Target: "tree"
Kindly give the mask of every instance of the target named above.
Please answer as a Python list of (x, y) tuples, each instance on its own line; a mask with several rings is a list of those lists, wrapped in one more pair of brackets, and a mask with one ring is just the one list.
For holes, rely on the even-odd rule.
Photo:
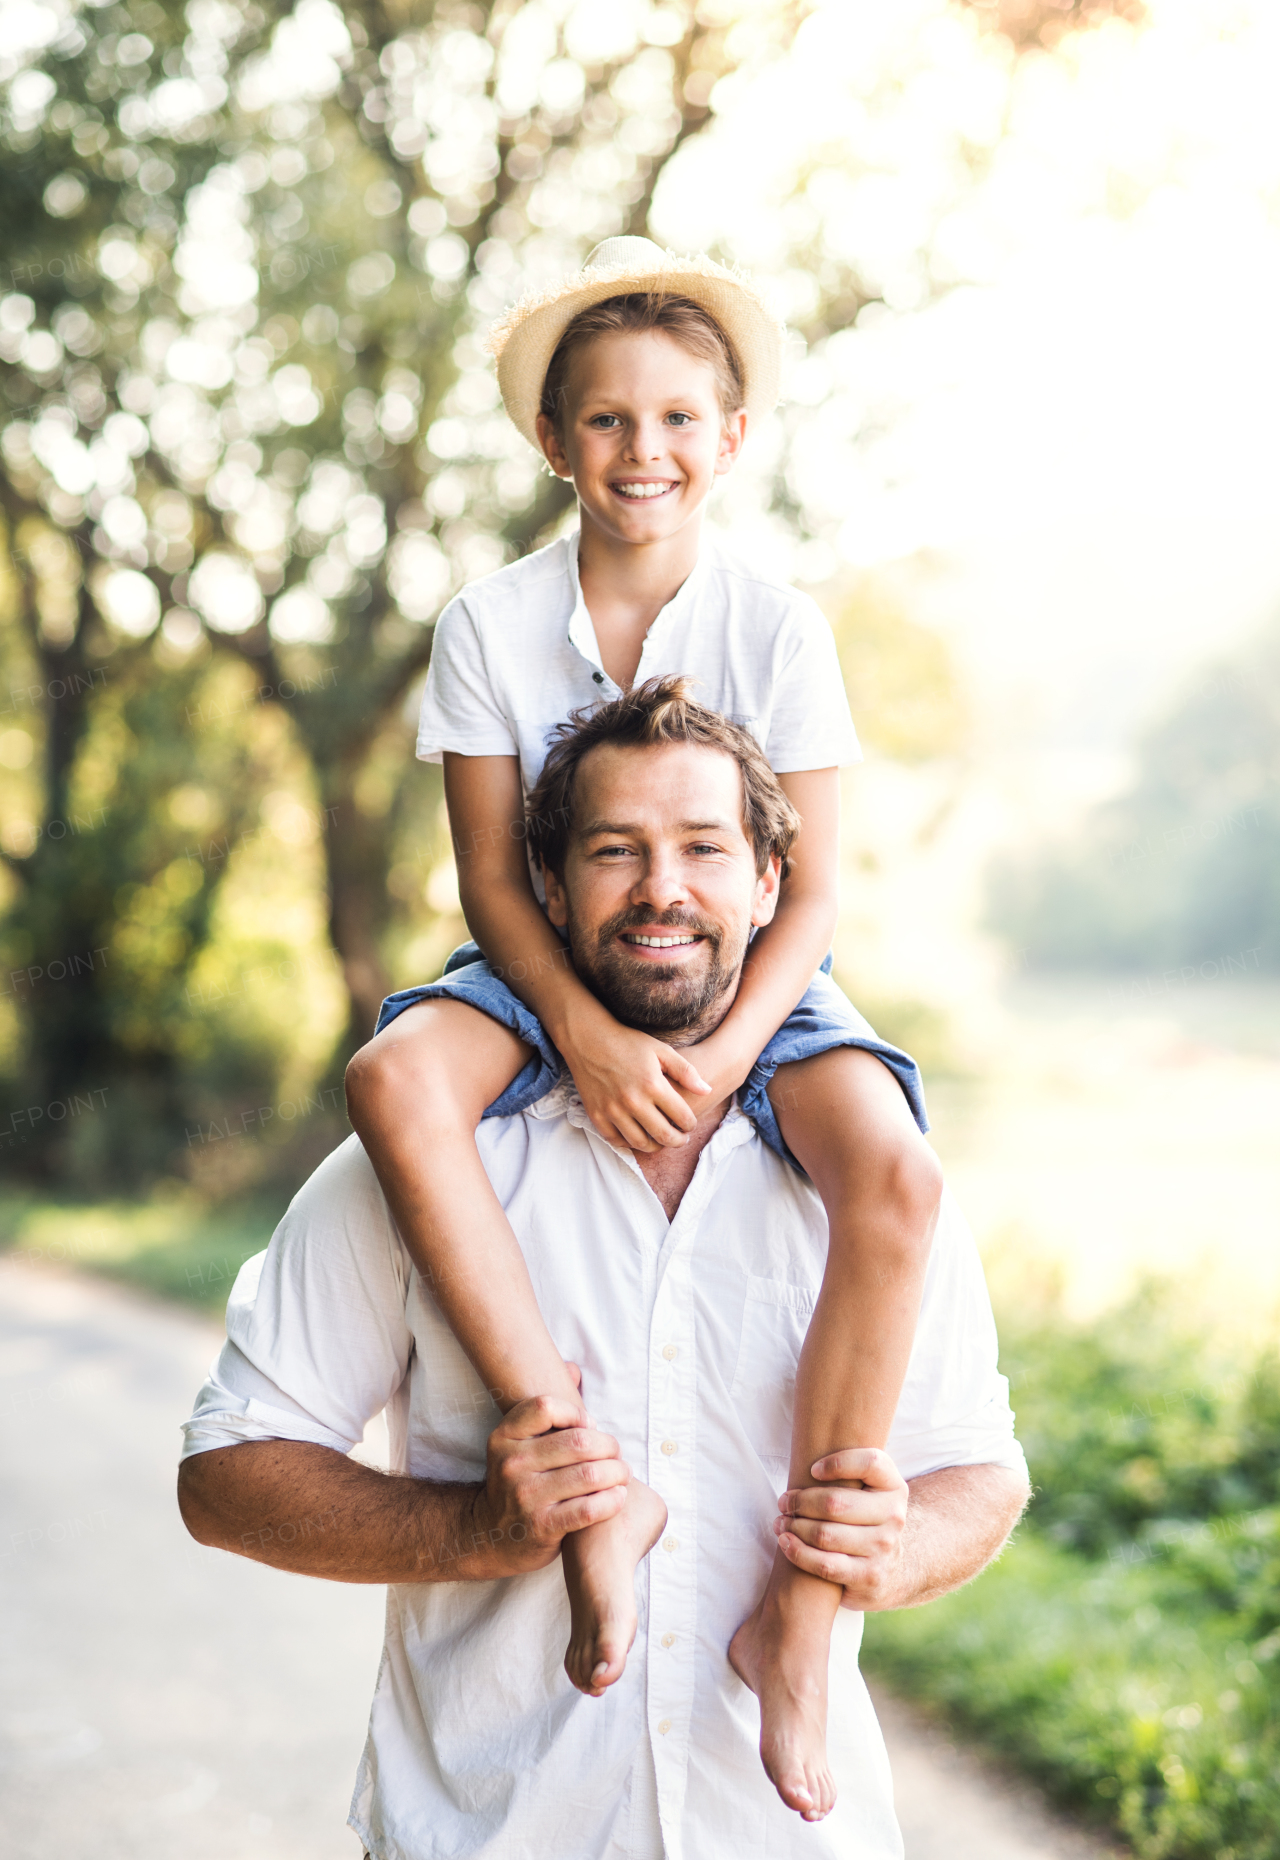
[[(730, 58), (727, 26), (700, 28), (687, 7), (650, 15), (647, 45), (606, 12), (559, 26), (540, 6), (360, 6), (236, 7), (196, 0), (190, 6), (120, 5), (81, 16), (24, 68), (11, 91), (3, 199), (14, 291), (5, 299), (6, 506), (13, 535), (33, 519), (56, 526), (77, 552), (78, 610), (61, 628), (41, 623), (25, 576), (23, 614), (43, 671), (69, 670), (71, 695), (48, 703), (48, 804), (56, 807), (83, 732), (83, 677), (100, 611), (118, 632), (143, 637), (165, 611), (170, 647), (194, 643), (193, 613), (220, 649), (247, 657), (270, 694), (300, 686), (289, 713), (314, 763), (327, 819), (332, 933), (351, 987), (354, 1031), (366, 1032), (381, 992), (387, 816), (360, 800), (360, 776), (430, 653), (430, 621), (453, 585), (527, 546), (565, 501), (498, 416), (474, 332), (529, 280), (564, 269), (590, 239), (643, 224), (660, 160), (707, 117), (711, 86)], [(756, 32), (752, 56), (783, 38), (794, 15), (784, 7)]]
[[(9, 275), (0, 311), (4, 516), (13, 608), (44, 768), (32, 838), (5, 847), (15, 946), (51, 953), (114, 921), (85, 839), (54, 870), (48, 826), (64, 819), (101, 703), (104, 662), (138, 727), (189, 738), (138, 764), (160, 785), (200, 762), (205, 743), (181, 719), (206, 650), (243, 667), (261, 705), (280, 712), (305, 755), (324, 832), (330, 931), (350, 1000), (346, 1048), (366, 1036), (387, 983), (387, 943), (402, 905), (385, 880), (422, 807), (399, 774), (410, 752), (406, 707), (429, 659), (431, 622), (454, 587), (529, 547), (565, 509), (565, 487), (544, 474), (501, 414), (479, 339), (484, 325), (526, 287), (563, 273), (601, 236), (645, 229), (656, 182), (669, 159), (710, 121), (717, 82), (780, 57), (809, 7), (805, 0), (670, 0), (649, 8), (584, 0), (403, 1), (259, 0), (122, 0), (74, 14), (26, 10), (0, 65), (0, 209)], [(62, 1095), (82, 1073), (103, 980), (92, 970), (75, 992), (20, 1003), (43, 1091)], [(130, 779), (114, 789), (116, 891), (154, 887), (171, 849), (133, 828), (161, 796)], [(847, 326), (876, 292), (854, 265), (827, 257), (802, 329), (816, 339)], [(226, 863), (205, 873), (180, 927), (172, 981), (193, 973)], [(1081, 9), (1010, 1), (1003, 7), (1028, 42)], [(227, 844), (253, 824), (253, 807), (228, 775)], [(771, 487), (781, 512), (801, 520), (783, 462)], [(173, 1029), (157, 1028), (153, 1059), (164, 1076)]]

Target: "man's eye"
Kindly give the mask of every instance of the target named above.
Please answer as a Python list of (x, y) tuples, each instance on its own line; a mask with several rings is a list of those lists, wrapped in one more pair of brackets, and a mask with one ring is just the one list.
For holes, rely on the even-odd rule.
[(697, 843), (691, 850), (696, 853), (717, 854), (722, 850), (718, 845), (707, 843)]

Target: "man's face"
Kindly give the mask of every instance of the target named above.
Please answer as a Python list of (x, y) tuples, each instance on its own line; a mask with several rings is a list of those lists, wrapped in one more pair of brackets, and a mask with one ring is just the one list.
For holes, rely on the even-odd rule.
[(751, 928), (771, 921), (780, 880), (775, 859), (760, 876), (742, 818), (742, 784), (738, 763), (725, 751), (684, 745), (629, 747), (603, 745), (586, 754), (576, 773), (573, 826), (563, 876), (546, 873), (547, 908), (553, 925), (567, 929), (576, 973), (619, 1020), (661, 1036), (703, 1037), (718, 1024), (733, 1000)]

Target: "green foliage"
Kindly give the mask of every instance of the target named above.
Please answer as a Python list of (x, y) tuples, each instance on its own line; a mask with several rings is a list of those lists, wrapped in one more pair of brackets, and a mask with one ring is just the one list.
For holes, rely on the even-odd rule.
[(1036, 1492), (1017, 1542), (981, 1581), (926, 1609), (872, 1618), (866, 1635), (868, 1664), (1019, 1761), (1064, 1802), (1097, 1818), (1111, 1818), (1144, 1860), (1271, 1860), (1280, 1806), (1280, 1370), (1271, 1352), (1249, 1365), (1221, 1360), (1177, 1328), (1161, 1295), (1149, 1287), (1125, 1307), (1088, 1326), (1070, 1325), (1052, 1308), (1002, 1321), (1002, 1355)]
[(989, 921), (1040, 966), (1163, 970), (1173, 964), (1207, 976), (1275, 969), (1280, 960), (1280, 628), (1272, 625), (1241, 658), (1211, 667), (1140, 744), (1136, 777), (1127, 795), (1098, 809), (1074, 841), (1026, 859), (1002, 861), (991, 875)]
[[(20, 7), (0, 60), (0, 661), (22, 716), (0, 734), (0, 905), (14, 962), (44, 973), (43, 994), (0, 1002), (0, 1071), (62, 1098), (76, 1086), (106, 1093), (119, 1115), (18, 1144), (6, 1159), (25, 1173), (110, 1169), (117, 1183), (153, 1174), (192, 1107), (206, 1120), (336, 1076), (390, 986), (431, 973), (461, 929), (443, 886), (438, 782), (413, 766), (412, 713), (438, 611), (455, 588), (533, 546), (568, 503), (500, 412), (483, 330), (520, 293), (573, 268), (601, 237), (643, 230), (664, 164), (709, 122), (719, 79), (756, 70), (790, 46), (809, 0), (672, 0), (651, 8), (546, 7), (537, 0), (253, 0), (111, 0), (75, 11)], [(929, 636), (899, 629), (875, 647), (870, 732), (891, 754), (949, 743), (947, 670)], [(814, 191), (775, 255), (784, 278), (808, 267), (799, 334), (819, 345), (851, 326), (881, 285), (828, 231), (843, 210)], [(279, 778), (261, 767), (260, 710), (276, 714), (293, 749), (283, 786), (324, 823), (314, 847), (277, 850), (293, 890), (250, 849)], [(171, 800), (192, 787), (216, 794), (227, 856), (180, 897)], [(262, 974), (314, 955), (317, 911), (334, 958), (295, 1039)], [(248, 681), (219, 744), (186, 714), (210, 657)], [(1019, 44), (1109, 10), (1044, 3), (1018, 12)], [(90, 935), (107, 956), (53, 1000), (47, 975)], [(50, 850), (85, 792), (99, 796), (95, 844)], [(796, 425), (784, 418), (771, 495), (803, 527), (784, 457)], [(251, 874), (272, 898), (277, 926), (254, 923), (244, 895)], [(347, 1008), (335, 1028), (328, 992), (336, 974)], [(854, 642), (857, 676), (872, 663)]]
[(87, 1268), (157, 1294), (185, 1302), (220, 1317), (239, 1266), (267, 1245), (280, 1214), (280, 1203), (241, 1199), (210, 1209), (189, 1192), (169, 1190), (144, 1203), (62, 1203), (10, 1195), (0, 1202), (0, 1270), (6, 1260), (51, 1266)]
[[(725, 30), (705, 31), (682, 0), (664, 11), (648, 46), (622, 21), (587, 65), (540, 7), (428, 5), (129, 0), (69, 15), (59, 33), (0, 49), (0, 135), (0, 662), (21, 715), (0, 741), (0, 898), (6, 964), (28, 978), (6, 992), (0, 1060), (25, 1107), (96, 1091), (106, 1103), (48, 1138), (49, 1120), (8, 1145), (11, 1168), (125, 1182), (155, 1174), (187, 1125), (266, 1105), (342, 1063), (328, 1006), (294, 1037), (264, 976), (313, 961), (316, 905), (347, 1003), (345, 1047), (367, 1036), (381, 994), (436, 965), (459, 930), (453, 910), (430, 902), (440, 846), (438, 778), (414, 771), (411, 692), (429, 660), (431, 622), (452, 589), (525, 549), (566, 500), (501, 414), (478, 334), (530, 281), (570, 267), (604, 234), (642, 225), (661, 161), (708, 117), (707, 92), (730, 61)], [(293, 890), (260, 857), (265, 811), (284, 788), (323, 825), (311, 842), (275, 843)], [(753, 26), (734, 58), (786, 42), (787, 8)], [(246, 875), (274, 898), (278, 923), (252, 920)], [(91, 950), (96, 959), (53, 986), (69, 954)]]
[(1058, 1542), (1093, 1555), (1103, 1554), (1157, 1521), (1204, 1520), (1280, 1503), (1280, 1377), (1274, 1357), (1264, 1356), (1247, 1374), (1229, 1363), (1207, 1363), (1203, 1344), (1179, 1334), (1158, 1291), (1147, 1289), (1130, 1303), (1084, 1329), (1066, 1325), (1051, 1311), (1033, 1325), (1013, 1319), (1002, 1326), (1002, 1364), (1011, 1381), (1022, 1440), (1037, 1483), (1033, 1515), (1037, 1528)]
[(1027, 1531), (996, 1567), (976, 1584), (924, 1609), (869, 1619), (866, 1642), (867, 1667), (945, 1711), (949, 1718), (1017, 1761), (1061, 1803), (1117, 1827), (1144, 1860), (1275, 1860), (1275, 1831), (1280, 1822), (1280, 1679), (1271, 1638), (1255, 1639), (1252, 1613), (1217, 1605), (1165, 1564), (1095, 1566)]

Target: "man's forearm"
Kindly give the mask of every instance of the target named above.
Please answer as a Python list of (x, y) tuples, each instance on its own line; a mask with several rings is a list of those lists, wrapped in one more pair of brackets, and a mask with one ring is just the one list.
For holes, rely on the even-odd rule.
[(481, 1520), (478, 1485), (443, 1484), (381, 1473), (318, 1445), (268, 1440), (214, 1451), (185, 1460), (179, 1474), (179, 1503), (187, 1528), (199, 1542), (297, 1573), (346, 1582), (375, 1584), (493, 1579), (513, 1572)]
[(986, 1465), (947, 1468), (907, 1482), (910, 1498), (896, 1569), (878, 1596), (846, 1603), (873, 1612), (918, 1606), (956, 1589), (975, 1577), (999, 1552), (1017, 1522), (1030, 1494), (1025, 1478), (1005, 1467)]

